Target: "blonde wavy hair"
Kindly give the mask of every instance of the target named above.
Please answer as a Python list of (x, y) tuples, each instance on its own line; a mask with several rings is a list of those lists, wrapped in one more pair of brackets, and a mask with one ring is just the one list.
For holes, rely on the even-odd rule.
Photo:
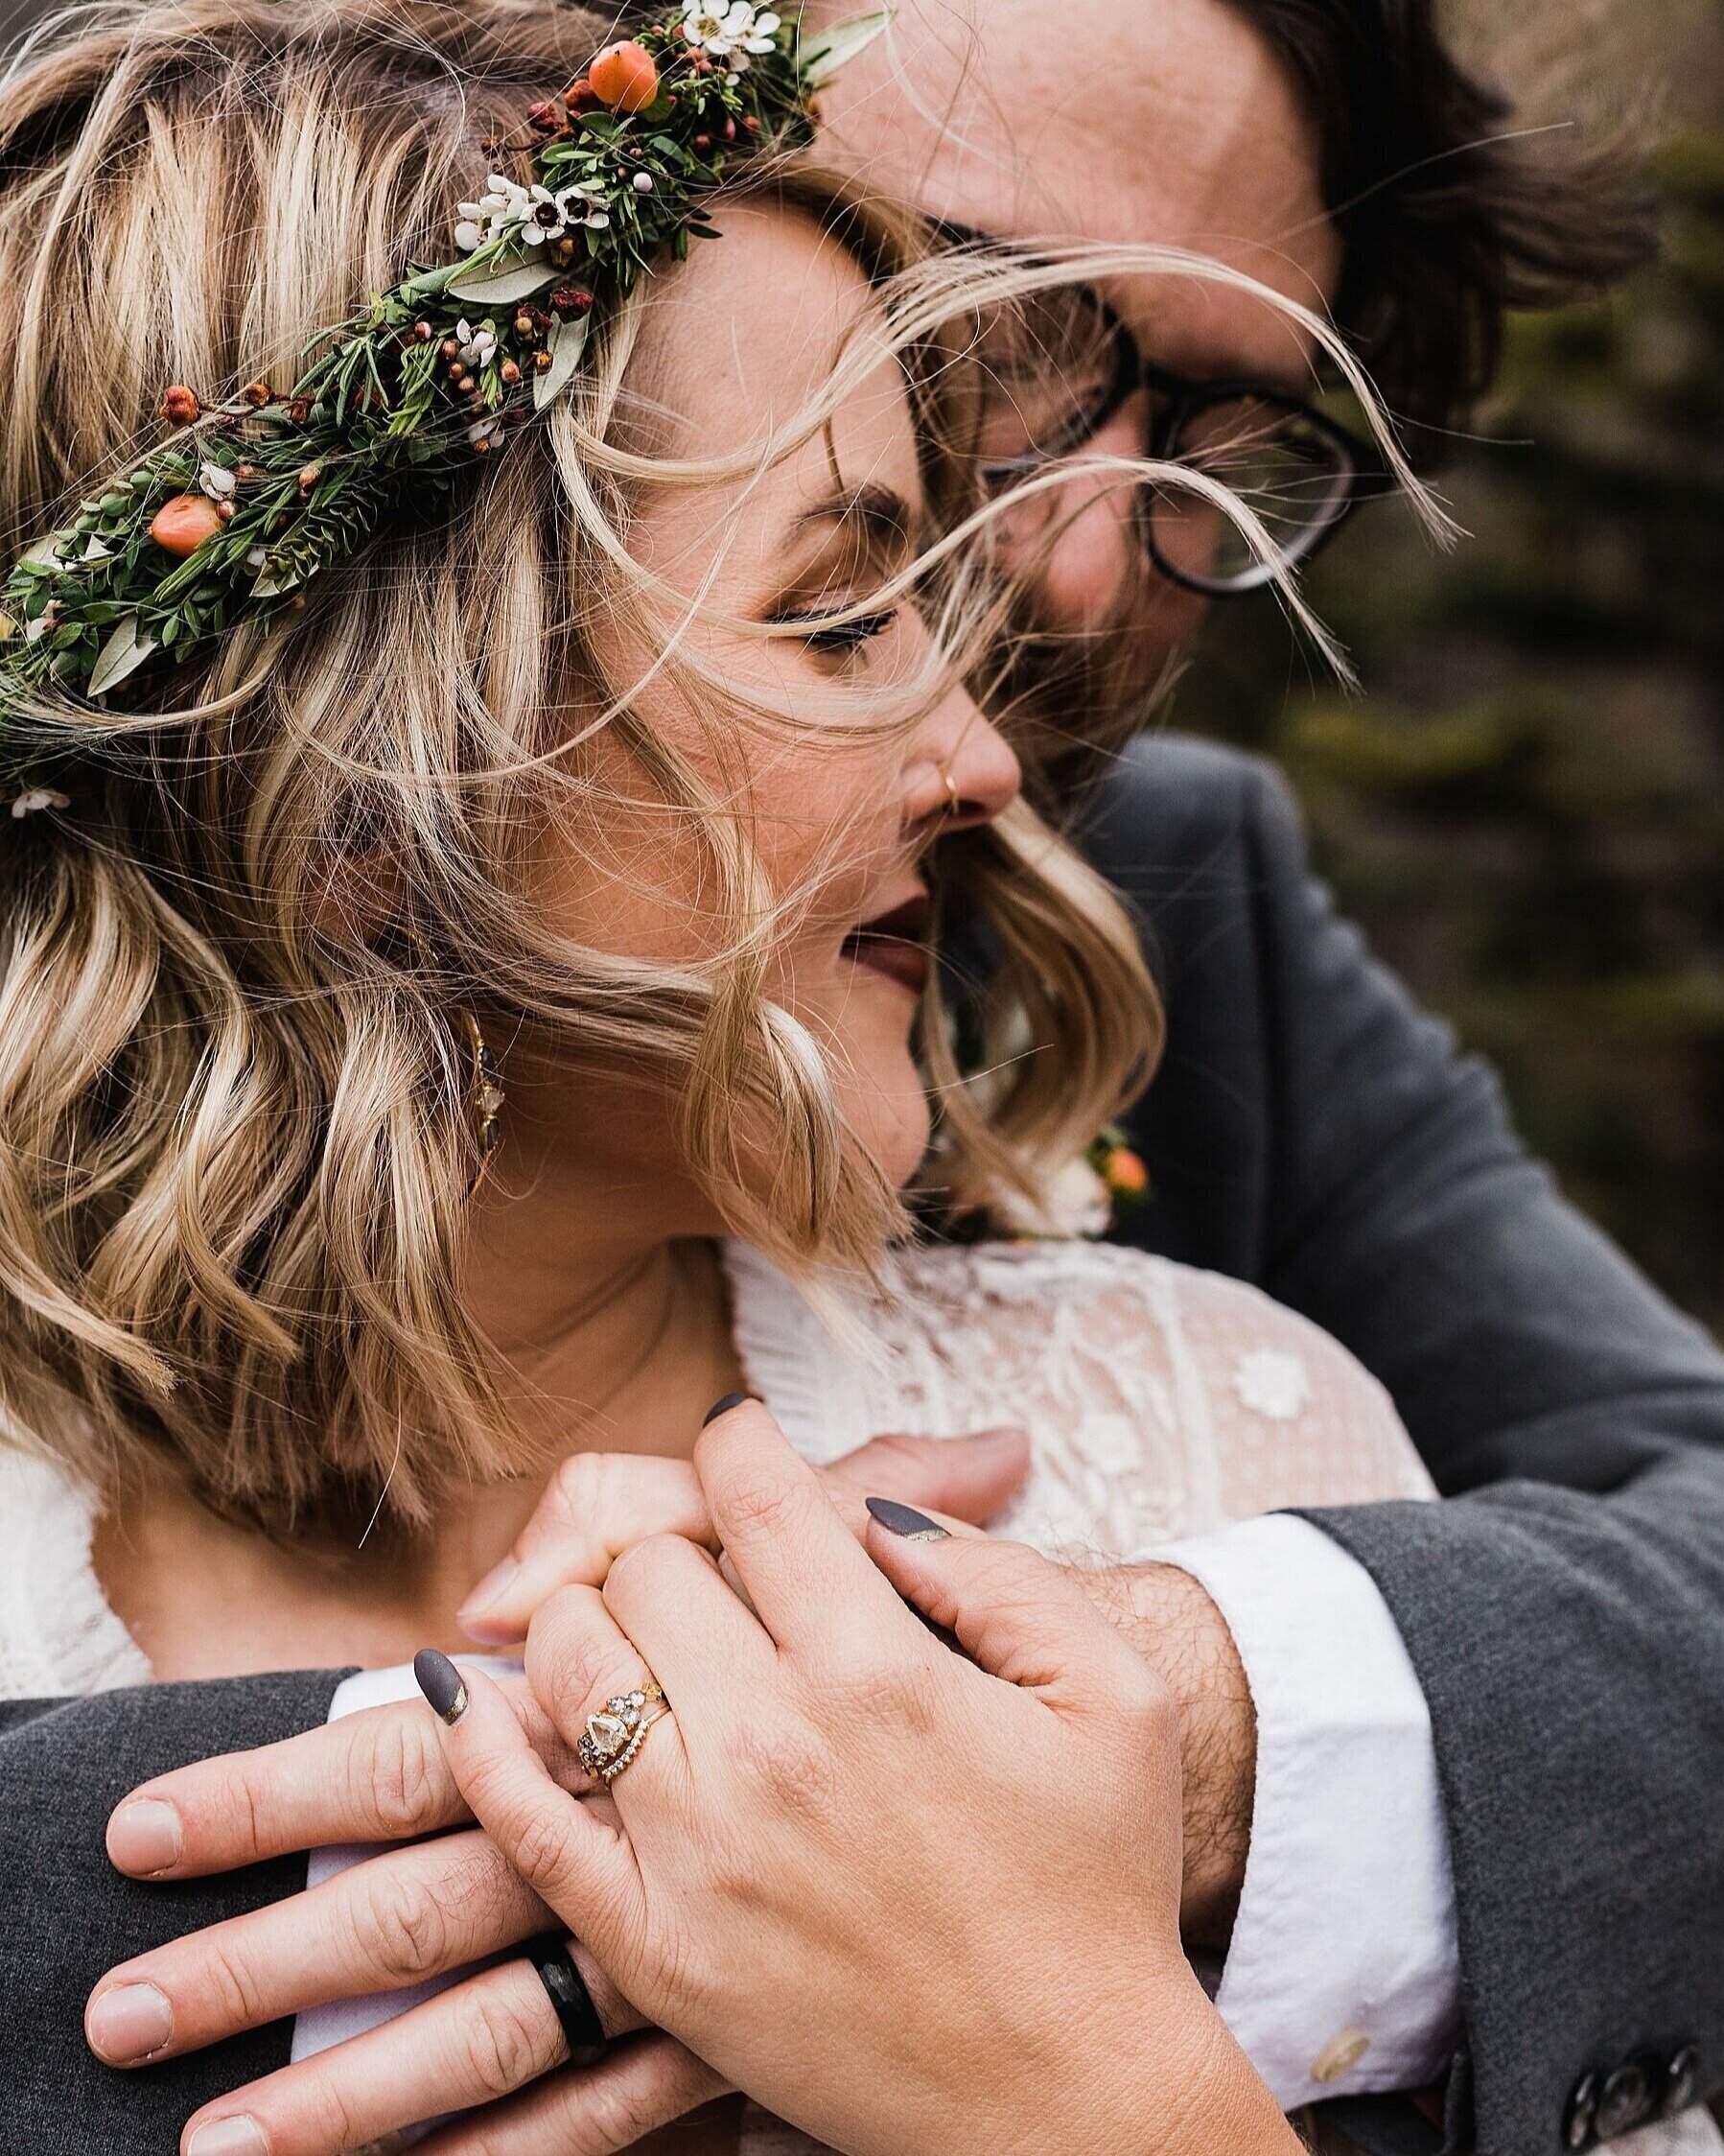
[[(627, 548), (637, 490), (744, 476), (815, 434), (889, 342), (912, 389), (937, 540), (900, 583), (934, 613), (947, 670), (997, 644), (1005, 598), (976, 565), (989, 523), (964, 446), (977, 389), (964, 356), (978, 309), (1096, 268), (931, 256), (907, 219), (809, 166), (761, 180), (852, 251), (879, 292), (878, 318), (847, 345), (822, 396), (773, 439), (695, 460), (671, 458), (630, 386), (643, 315), (635, 301), (596, 323), (584, 374), (547, 424), (526, 430), (447, 514), (383, 536), (268, 634), (245, 626), (129, 719), (75, 707), (42, 715), (82, 732), (74, 813), (10, 824), (0, 861), (0, 1378), (14, 1437), (104, 1482), (169, 1451), (212, 1507), (277, 1529), (386, 1503), (397, 1523), (424, 1522), (453, 1485), (519, 1468), (521, 1447), (462, 1306), (461, 1277), (476, 1146), (464, 1010), (503, 1042), (521, 1022), (553, 1031), (578, 1067), (662, 1069), (689, 1167), (730, 1227), (805, 1281), (868, 1271), (909, 1224), (903, 1199), (847, 1131), (818, 1047), (760, 989), (786, 902), (761, 887), (742, 810), (700, 781), (594, 657), (595, 621), (660, 624), (661, 671), (725, 739), (799, 717), (740, 693), (664, 623), (669, 599)], [(556, 0), (181, 0), (151, 7), (107, 0), (56, 17), (0, 82), (0, 330), (14, 386), (0, 413), (0, 522), (22, 547), (145, 439), (165, 383), (221, 384), (289, 371), (309, 332), (447, 246), (448, 219), (524, 105), (571, 78), (611, 30), (607, 17)], [(1158, 1049), (1159, 1015), (1132, 926), (1100, 879), (1022, 803), (992, 827), (942, 844), (930, 862), (942, 920), (974, 922), (990, 965), (957, 1019), (932, 987), (920, 1036), (938, 1122), (931, 1180), (961, 1205), (1003, 1183), (1033, 1193), (1144, 1083)], [(720, 953), (677, 969), (628, 962), (551, 939), (521, 898), (518, 836), (554, 815), (604, 815), (580, 750), (606, 729), (705, 843)], [(347, 898), (386, 863), (388, 927)], [(739, 1134), (773, 1134), (774, 1175), (764, 1190)]]

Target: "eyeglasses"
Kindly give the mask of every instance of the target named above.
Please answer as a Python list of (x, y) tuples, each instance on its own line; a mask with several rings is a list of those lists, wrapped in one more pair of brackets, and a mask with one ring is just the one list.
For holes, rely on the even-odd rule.
[[(1131, 332), (1105, 299), (1088, 288), (1075, 286), (1015, 302), (982, 332), (977, 356), (989, 378), (980, 441), (985, 484), (996, 495), (1082, 452), (1136, 401), (1141, 455), (1205, 474), (1244, 501), (1264, 526), (1278, 558), (1265, 563), (1221, 509), (1180, 486), (1146, 484), (1137, 521), (1144, 545), (1157, 571), (1176, 584), (1215, 598), (1245, 596), (1272, 581), (1278, 569), (1309, 561), (1359, 503), (1391, 490), (1393, 478), (1375, 445), (1311, 405), (1277, 389), (1240, 380), (1193, 381), (1144, 358)], [(1024, 538), (1057, 513), (1053, 491), (1026, 504), (1012, 529)], [(959, 243), (986, 241), (984, 234), (945, 224), (944, 235)]]

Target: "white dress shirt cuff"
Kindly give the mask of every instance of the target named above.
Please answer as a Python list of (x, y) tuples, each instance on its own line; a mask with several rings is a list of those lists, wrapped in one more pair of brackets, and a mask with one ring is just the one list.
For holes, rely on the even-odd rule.
[(1306, 1520), (1275, 1513), (1146, 1554), (1191, 1573), (1212, 1597), (1232, 1632), (1253, 1698), (1257, 1726), (1255, 1806), (1241, 1901), (1216, 2000), (1221, 2014), (1284, 2108), (1350, 2094), (1420, 2088), (1440, 2077), (1459, 2041), (1459, 1968), (1448, 1846), (1427, 1705), (1397, 1629), (1372, 1579), (1353, 1558)]

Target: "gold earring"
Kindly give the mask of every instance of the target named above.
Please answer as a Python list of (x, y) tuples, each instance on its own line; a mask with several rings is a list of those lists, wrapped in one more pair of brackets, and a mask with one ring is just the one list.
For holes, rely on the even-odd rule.
[(471, 1053), (473, 1070), (468, 1098), (480, 1160), (468, 1191), (469, 1198), (475, 1195), (486, 1178), (493, 1158), (501, 1143), (501, 1116), (505, 1098), (497, 1066), (475, 1014), (464, 1007), (461, 1014)]

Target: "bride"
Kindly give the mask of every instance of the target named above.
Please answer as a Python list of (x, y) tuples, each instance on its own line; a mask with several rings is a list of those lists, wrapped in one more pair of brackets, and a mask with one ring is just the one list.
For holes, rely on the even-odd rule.
[[(382, 1668), (463, 1638), (455, 1617), (571, 1454), (691, 1455), (710, 1401), (754, 1392), (807, 1459), (828, 1461), (874, 1430), (1023, 1425), (1033, 1465), (1006, 1526), (1048, 1550), (1135, 1549), (1272, 1507), (1430, 1492), (1382, 1391), (1331, 1341), (1243, 1286), (1062, 1234), (1061, 1193), (1102, 1194), (1085, 1156), (1154, 1061), (1159, 1019), (1131, 922), (1042, 812), (1044, 743), (1011, 703), (1013, 596), (996, 572), (974, 449), (979, 394), (1014, 310), (1076, 270), (925, 248), (909, 222), (814, 161), (789, 28), (748, 10), (695, 14), (603, 54), (600, 18), (547, 0), (497, 0), (462, 15), (414, 0), (183, 0), (81, 19), (0, 89), (0, 127), (34, 152), (6, 169), (0, 298), (17, 387), (2, 416), (8, 523), (44, 535), (10, 580), (0, 758), (16, 782), (0, 875), (0, 1326), (10, 1411), (0, 1503), (0, 1693), (16, 1696), (350, 1662)], [(1262, 527), (1210, 481), (1161, 472), (1260, 545)], [(370, 293), (372, 310), (310, 365), (301, 349)], [(420, 270), (459, 250), (468, 298)], [(757, 2112), (710, 2133), (767, 2146)]]

